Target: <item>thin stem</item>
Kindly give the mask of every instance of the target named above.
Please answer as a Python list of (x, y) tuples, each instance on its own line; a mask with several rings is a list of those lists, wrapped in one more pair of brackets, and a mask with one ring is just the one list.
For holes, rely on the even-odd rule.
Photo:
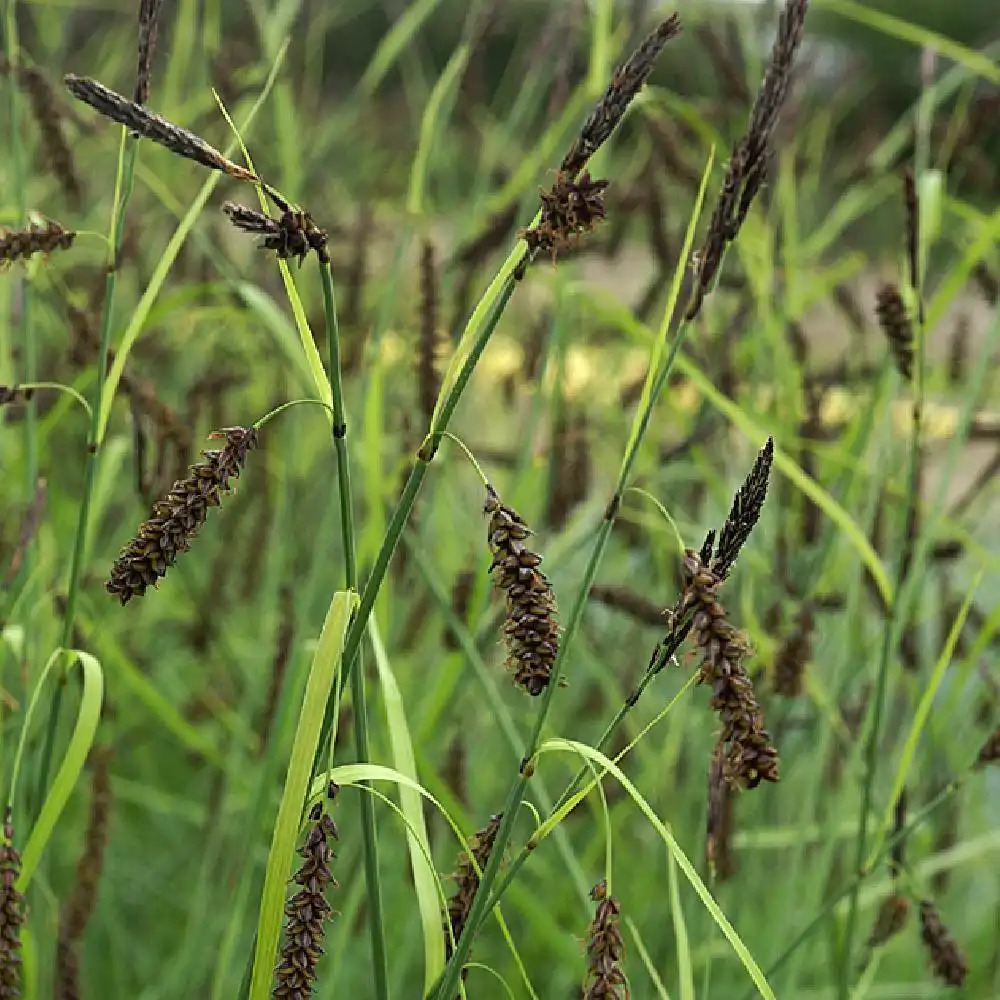
[[(320, 265), (329, 351), (329, 377), (333, 409), (332, 437), (336, 456), (346, 589), (357, 590), (358, 579), (352, 492), (347, 441), (347, 421), (343, 393), (339, 329), (331, 267), (329, 261), (321, 261)], [(376, 822), (374, 810), (374, 797), (361, 791), (361, 820), (366, 889), (370, 913), (369, 927), (371, 940), (375, 994), (379, 1000), (389, 1000), (388, 973)], [(365, 677), (360, 665), (360, 647), (357, 656), (359, 666), (350, 673), (354, 711), (353, 728), (355, 739), (355, 751), (358, 762), (368, 764), (370, 757)]]
[[(67, 588), (67, 598), (60, 643), (63, 648), (68, 648), (72, 641), (81, 575), (86, 556), (86, 546), (100, 444), (100, 419), (107, 372), (107, 359), (120, 250), (122, 245), (126, 210), (133, 189), (138, 141), (128, 136), (127, 130), (123, 128), (118, 163), (110, 229), (109, 252), (102, 309), (96, 380), (92, 407), (85, 476)], [(65, 679), (54, 687), (40, 761), (34, 806), (40, 810), (48, 778), (57, 730)]]

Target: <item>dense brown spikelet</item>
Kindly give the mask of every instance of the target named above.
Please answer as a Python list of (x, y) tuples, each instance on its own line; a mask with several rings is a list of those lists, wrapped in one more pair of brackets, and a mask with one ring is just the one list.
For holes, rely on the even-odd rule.
[(25, 920), (24, 898), (15, 886), (21, 867), (20, 854), (13, 845), (13, 830), (11, 810), (9, 805), (5, 811), (0, 844), (0, 1000), (19, 997), (21, 984), (21, 946), (20, 929)]
[(983, 767), (1000, 762), (1000, 726), (989, 735), (978, 754), (976, 764), (979, 767)]
[(540, 695), (548, 685), (558, 650), (559, 634), (555, 596), (549, 580), (538, 568), (543, 559), (524, 544), (531, 532), (520, 515), (502, 503), (491, 486), (487, 486), (487, 495), (483, 512), (489, 516), (488, 543), (493, 557), (490, 568), (496, 586), (506, 592), (506, 617), (503, 630), (508, 652), (507, 666), (513, 673), (515, 683), (532, 696)]
[(924, 899), (920, 904), (921, 936), (930, 956), (933, 972), (941, 981), (950, 986), (962, 986), (968, 973), (968, 965), (957, 944), (942, 921), (936, 905), (930, 900)]
[(907, 921), (910, 910), (910, 902), (907, 897), (897, 892), (893, 892), (882, 901), (867, 941), (867, 948), (872, 949), (883, 945), (903, 930)]
[(222, 495), (231, 492), (230, 480), (239, 477), (249, 451), (258, 445), (256, 428), (230, 427), (213, 433), (210, 437), (226, 439), (223, 449), (203, 451), (206, 461), (191, 466), (189, 477), (175, 482), (167, 495), (155, 504), (150, 517), (139, 526), (135, 536), (121, 552), (115, 561), (106, 585), (108, 592), (118, 597), (123, 605), (134, 596), (143, 596), (147, 588), (162, 578), (181, 552), (187, 551), (198, 530), (206, 519), (210, 507), (220, 506)]
[(576, 177), (593, 155), (610, 136), (622, 119), (629, 105), (639, 92), (651, 73), (655, 62), (667, 42), (681, 31), (680, 15), (674, 13), (664, 20), (641, 44), (625, 63), (616, 70), (606, 91), (585, 122), (578, 136), (561, 163), (559, 174), (569, 180)]
[(904, 200), (906, 212), (907, 255), (908, 259), (910, 284), (915, 290), (920, 288), (919, 255), (919, 243), (920, 239), (919, 222), (919, 204), (916, 183), (913, 172), (910, 168), (906, 168), (903, 175), (904, 187)]
[(681, 604), (681, 616), (693, 612), (693, 634), (702, 657), (697, 683), (710, 685), (712, 689), (711, 707), (718, 711), (722, 730), (719, 738), (725, 749), (724, 776), (728, 782), (753, 789), (762, 781), (778, 782), (779, 778), (778, 752), (770, 743), (770, 735), (764, 727), (763, 714), (743, 662), (749, 650), (747, 639), (728, 622), (725, 611), (717, 600), (717, 590), (723, 581), (707, 567), (698, 553), (689, 549), (684, 558), (685, 587)]
[(152, 58), (156, 41), (160, 9), (162, 5), (162, 0), (140, 0), (138, 22), (138, 37), (137, 80), (134, 99), (137, 104), (144, 105), (148, 103)]
[(0, 229), (0, 264), (11, 263), (20, 259), (26, 260), (35, 253), (50, 254), (57, 250), (71, 248), (77, 232), (65, 229), (58, 223), (48, 219), (44, 224), (32, 223), (28, 228), (19, 230)]
[[(333, 910), (325, 896), (326, 889), (338, 885), (330, 869), (330, 861), (334, 857), (330, 841), (338, 839), (337, 828), (324, 803), (317, 801), (310, 814), (311, 825), (305, 842), (298, 852), (304, 861), (292, 879), (302, 888), (285, 904), (284, 912), (287, 918), (280, 960), (275, 972), (275, 984), (271, 995), (278, 1000), (306, 1000), (313, 995), (317, 963), (323, 952), (322, 945), (325, 933), (324, 923)], [(329, 799), (333, 800), (338, 790), (336, 785), (330, 784)]]
[(107, 749), (95, 748), (91, 755), (92, 766), (90, 815), (84, 841), (84, 847), (77, 865), (74, 885), (61, 914), (56, 956), (56, 969), (57, 997), (61, 1000), (69, 1000), (80, 996), (78, 946), (95, 907), (106, 845), (111, 796), (109, 767), (111, 754)]
[(774, 454), (774, 439), (770, 436), (756, 458), (747, 477), (736, 493), (728, 516), (720, 532), (714, 557), (711, 562), (711, 572), (723, 580), (727, 577), (758, 520), (765, 501)]
[(545, 249), (554, 261), (559, 253), (568, 251), (582, 235), (593, 231), (597, 223), (605, 218), (604, 193), (610, 182), (606, 180), (593, 180), (587, 170), (576, 180), (560, 170), (550, 191), (540, 191), (542, 214), (538, 225), (522, 231), (520, 235), (524, 239), (532, 253)]
[(622, 612), (642, 623), (655, 626), (663, 626), (665, 619), (665, 613), (663, 607), (636, 591), (624, 586), (595, 584), (591, 588), (588, 598), (606, 606)]
[(502, 814), (494, 814), (486, 825), (473, 836), (469, 842), (470, 852), (462, 852), (455, 875), (456, 889), (447, 904), (447, 920), (444, 926), (446, 955), (449, 960), (460, 938), (480, 884), (480, 878), (488, 863), (499, 830)]
[(619, 923), (621, 909), (619, 901), (615, 897), (608, 894), (606, 881), (602, 879), (591, 891), (591, 899), (598, 904), (588, 931), (587, 946), (588, 970), (582, 993), (584, 1000), (628, 1000), (630, 995), (623, 967), (624, 949)]
[(223, 154), (197, 135), (172, 123), (138, 103), (128, 99), (93, 79), (69, 74), (64, 77), (65, 85), (76, 98), (111, 120), (128, 128), (134, 135), (151, 140), (178, 155), (238, 179), (256, 183), (260, 180), (250, 171), (227, 159)]
[(440, 390), (440, 378), (438, 370), (438, 349), (439, 345), (438, 322), (438, 281), (435, 246), (428, 238), (422, 242), (420, 262), (420, 291), (419, 346), (417, 354), (417, 373), (419, 408), (426, 421), (430, 423)]
[(708, 869), (719, 881), (723, 881), (736, 872), (736, 866), (731, 850), (731, 838), (733, 823), (734, 790), (725, 777), (725, 745), (720, 741), (715, 746), (709, 770), (705, 852)]
[(800, 696), (803, 688), (803, 680), (805, 669), (812, 656), (815, 631), (815, 620), (811, 603), (807, 601), (801, 606), (791, 633), (784, 639), (775, 656), (774, 673), (774, 691), (783, 697), (794, 698)]
[(889, 870), (893, 878), (898, 878), (904, 869), (906, 846), (905, 830), (908, 804), (908, 792), (904, 786), (900, 792), (894, 805), (894, 815), (892, 836), (894, 838), (889, 861)]
[[(82, 192), (72, 152), (62, 131), (62, 117), (52, 88), (46, 76), (36, 67), (19, 66), (16, 75), (20, 86), (26, 94), (35, 120), (39, 130), (41, 149), (45, 166), (61, 185), (70, 203), (75, 207), (79, 206)], [(5, 58), (0, 54), (0, 72), (10, 73), (11, 67)]]
[(297, 257), (301, 265), (310, 251), (315, 251), (322, 263), (328, 263), (330, 259), (327, 248), (328, 232), (319, 228), (308, 213), (288, 208), (276, 219), (254, 209), (227, 201), (222, 208), (235, 228), (245, 232), (265, 236), (258, 248), (275, 251), (278, 258), (284, 260)]
[(725, 178), (709, 223), (707, 237), (697, 258), (694, 290), (685, 317), (690, 321), (699, 313), (705, 297), (712, 288), (726, 249), (736, 238), (765, 179), (771, 148), (772, 135), (788, 90), (794, 61), (801, 42), (808, 0), (787, 0), (780, 16), (778, 29), (769, 64), (752, 109), (747, 131), (733, 149)]
[(899, 289), (895, 284), (887, 283), (882, 285), (877, 294), (876, 309), (879, 323), (888, 341), (898, 371), (906, 380), (911, 380), (914, 355), (913, 346), (914, 339), (912, 325)]

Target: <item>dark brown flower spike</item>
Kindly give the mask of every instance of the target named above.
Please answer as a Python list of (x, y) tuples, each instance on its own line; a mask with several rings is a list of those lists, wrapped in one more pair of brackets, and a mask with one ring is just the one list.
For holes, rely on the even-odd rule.
[(736, 238), (765, 179), (771, 150), (772, 135), (788, 90), (793, 66), (802, 38), (808, 0), (787, 0), (781, 14), (768, 68), (752, 109), (746, 133), (733, 149), (728, 169), (709, 224), (707, 237), (697, 258), (694, 292), (685, 317), (690, 321), (699, 313), (705, 297), (712, 288), (726, 249)]
[(484, 828), (472, 837), (469, 843), (471, 854), (463, 851), (460, 857), (455, 875), (456, 889), (448, 903), (445, 927), (445, 937), (446, 957), (450, 958), (464, 928), (479, 886), (481, 872), (487, 867), (503, 814), (494, 814)]
[(630, 995), (623, 967), (624, 946), (619, 925), (621, 908), (618, 900), (607, 893), (607, 882), (602, 879), (591, 891), (591, 899), (598, 904), (588, 932), (587, 946), (588, 970), (582, 995), (585, 1000), (628, 1000)]
[(140, 0), (138, 46), (137, 80), (134, 101), (142, 105), (148, 104), (151, 67), (157, 34), (159, 15), (163, 0)]
[(905, 926), (910, 912), (910, 902), (908, 898), (895, 891), (883, 900), (868, 938), (867, 947), (869, 951), (886, 943), (901, 932)]
[(197, 135), (172, 123), (138, 103), (128, 99), (93, 79), (69, 74), (64, 77), (65, 85), (76, 98), (113, 121), (126, 127), (137, 137), (149, 139), (178, 155), (238, 179), (257, 183), (259, 179), (250, 171), (234, 163)]
[(59, 223), (49, 220), (42, 224), (32, 223), (27, 229), (17, 230), (0, 230), (0, 264), (11, 263), (20, 259), (26, 260), (36, 253), (50, 254), (56, 250), (69, 249), (75, 240), (76, 232), (64, 229)]
[(1000, 762), (1000, 726), (991, 733), (981, 748), (977, 757), (976, 766), (981, 767)]
[(297, 256), (300, 266), (310, 251), (315, 251), (321, 262), (328, 263), (330, 259), (327, 249), (328, 234), (316, 225), (308, 213), (288, 208), (276, 219), (254, 209), (227, 201), (221, 208), (236, 228), (248, 233), (264, 236), (259, 248), (276, 252), (277, 258), (286, 260)]
[(909, 278), (911, 286), (914, 290), (918, 290), (920, 286), (919, 259), (920, 230), (919, 223), (919, 201), (916, 183), (913, 171), (907, 167), (904, 172), (904, 200), (906, 213), (907, 254), (909, 270)]
[(715, 746), (709, 770), (705, 852), (708, 870), (721, 882), (735, 873), (736, 867), (731, 848), (731, 839), (733, 824), (733, 808), (734, 790), (725, 777), (725, 745), (720, 740)]
[[(316, 802), (310, 814), (310, 826), (306, 841), (298, 852), (304, 861), (292, 879), (302, 888), (285, 904), (286, 926), (280, 960), (275, 972), (275, 983), (271, 996), (280, 1000), (306, 1000), (313, 995), (318, 961), (323, 952), (322, 945), (325, 934), (325, 922), (333, 910), (325, 895), (327, 889), (338, 885), (330, 869), (330, 861), (334, 857), (331, 842), (338, 839), (337, 828), (324, 802)], [(328, 798), (332, 801), (338, 790), (336, 785), (331, 784)]]
[(506, 592), (506, 617), (503, 630), (508, 652), (507, 666), (513, 673), (515, 683), (532, 696), (540, 695), (548, 685), (558, 650), (559, 634), (555, 596), (548, 578), (538, 568), (542, 560), (541, 556), (527, 548), (525, 541), (531, 533), (524, 521), (515, 511), (503, 504), (491, 486), (487, 486), (487, 494), (483, 512), (489, 516), (488, 543), (493, 557), (490, 567), (496, 586)]
[(765, 501), (774, 454), (774, 439), (769, 437), (756, 459), (746, 479), (736, 493), (728, 516), (721, 530), (711, 565), (712, 572), (722, 580), (727, 577), (758, 520)]
[(187, 551), (198, 530), (206, 520), (209, 508), (221, 505), (222, 495), (231, 492), (230, 480), (239, 477), (249, 451), (257, 446), (257, 433), (255, 428), (231, 427), (212, 433), (212, 437), (226, 439), (223, 449), (203, 451), (206, 461), (190, 467), (190, 476), (176, 482), (167, 495), (155, 504), (150, 517), (140, 525), (135, 536), (121, 552), (113, 565), (106, 589), (124, 605), (133, 597), (143, 596), (147, 588), (162, 578), (181, 552)]
[(540, 250), (546, 250), (554, 261), (560, 252), (566, 252), (583, 234), (591, 232), (605, 216), (604, 193), (610, 181), (593, 179), (587, 170), (576, 180), (560, 171), (551, 190), (540, 192), (542, 204), (542, 214), (538, 225), (522, 231), (520, 235), (526, 242), (532, 254)]
[(693, 635), (701, 656), (698, 683), (710, 685), (712, 689), (711, 707), (717, 710), (723, 728), (719, 738), (724, 747), (724, 776), (728, 782), (753, 789), (762, 781), (778, 782), (779, 778), (778, 751), (770, 744), (770, 735), (764, 727), (763, 714), (743, 662), (749, 651), (748, 639), (728, 622), (725, 611), (716, 598), (722, 580), (708, 568), (695, 550), (687, 550), (683, 563), (685, 586), (680, 607), (682, 618), (693, 611)]
[(580, 133), (560, 165), (559, 175), (569, 180), (574, 179), (604, 142), (608, 139), (623, 117), (628, 107), (647, 80), (660, 53), (668, 41), (681, 32), (680, 16), (675, 13), (664, 20), (642, 43), (623, 65), (616, 70), (606, 91), (584, 124)]
[(417, 354), (417, 380), (420, 412), (429, 425), (440, 390), (440, 379), (438, 371), (438, 311), (439, 293), (435, 248), (431, 241), (425, 239), (422, 244), (420, 263), (420, 292), (419, 347)]
[(876, 311), (880, 325), (888, 341), (897, 370), (908, 381), (912, 379), (912, 370), (914, 355), (913, 345), (914, 339), (912, 325), (901, 294), (897, 286), (890, 283), (882, 284), (877, 294)]
[(930, 956), (933, 972), (938, 979), (950, 986), (962, 986), (968, 973), (968, 965), (957, 944), (942, 921), (939, 911), (933, 902), (925, 899), (920, 903), (921, 937)]
[(21, 946), (20, 929), (25, 920), (24, 898), (15, 885), (21, 869), (20, 854), (13, 845), (13, 830), (11, 810), (9, 805), (5, 811), (2, 829), (0, 833), (0, 998), (15, 998), (20, 996), (21, 977)]

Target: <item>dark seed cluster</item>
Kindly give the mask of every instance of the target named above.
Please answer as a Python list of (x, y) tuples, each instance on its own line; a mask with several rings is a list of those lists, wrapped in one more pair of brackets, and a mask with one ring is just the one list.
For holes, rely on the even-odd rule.
[(25, 920), (24, 899), (15, 886), (21, 867), (20, 853), (13, 847), (13, 830), (10, 806), (5, 812), (0, 845), (0, 1000), (19, 997), (22, 979), (21, 972), (21, 944), (20, 929)]
[(71, 248), (77, 232), (65, 230), (59, 223), (50, 220), (43, 224), (32, 223), (27, 229), (17, 230), (0, 230), (0, 263), (11, 263), (20, 259), (26, 260), (36, 253), (49, 254), (57, 250)]
[(248, 452), (257, 445), (257, 433), (254, 428), (233, 427), (212, 433), (211, 437), (226, 438), (223, 449), (204, 451), (205, 461), (190, 467), (190, 476), (176, 482), (167, 495), (155, 504), (151, 516), (139, 526), (137, 533), (115, 560), (106, 589), (124, 604), (133, 597), (143, 595), (147, 588), (162, 578), (181, 552), (187, 551), (198, 530), (206, 519), (209, 508), (221, 505), (221, 496), (231, 491), (230, 480), (240, 476)]
[(541, 192), (542, 214), (538, 225), (522, 231), (521, 235), (531, 251), (546, 250), (554, 261), (559, 253), (567, 251), (582, 235), (593, 231), (597, 223), (605, 218), (604, 194), (610, 182), (606, 180), (594, 180), (586, 170), (576, 181), (567, 173), (560, 171), (551, 190)]
[(549, 683), (552, 669), (558, 650), (559, 632), (555, 596), (549, 580), (538, 568), (542, 557), (525, 546), (525, 541), (531, 533), (521, 516), (502, 503), (494, 490), (488, 486), (484, 512), (489, 516), (488, 543), (493, 557), (490, 567), (496, 586), (506, 592), (506, 617), (503, 629), (508, 651), (507, 667), (514, 673), (514, 682), (532, 696), (540, 695)]
[(901, 294), (897, 286), (886, 282), (877, 292), (876, 310), (879, 323), (889, 343), (890, 349), (898, 371), (906, 380), (911, 380), (914, 355), (913, 345), (914, 337), (911, 321)]
[(297, 256), (301, 264), (310, 251), (314, 251), (324, 264), (330, 260), (327, 248), (328, 233), (317, 226), (309, 214), (287, 207), (277, 219), (251, 208), (228, 201), (221, 207), (236, 228), (248, 233), (260, 235), (265, 238), (258, 248), (276, 252), (277, 258), (286, 260)]
[(683, 615), (693, 611), (693, 629), (695, 640), (702, 657), (698, 682), (712, 687), (711, 707), (717, 710), (722, 724), (720, 740), (724, 746), (724, 776), (728, 782), (753, 789), (762, 781), (779, 781), (779, 753), (770, 743), (770, 735), (764, 727), (763, 714), (743, 662), (749, 651), (747, 639), (728, 622), (725, 611), (717, 599), (717, 591), (722, 581), (705, 565), (697, 552), (687, 549), (684, 560), (685, 587), (681, 607)]
[(472, 837), (469, 843), (470, 853), (462, 852), (455, 875), (456, 890), (448, 902), (445, 929), (446, 945), (446, 955), (450, 958), (464, 928), (480, 883), (480, 873), (487, 867), (503, 814), (494, 814), (488, 823)]
[(903, 930), (908, 919), (910, 911), (910, 902), (908, 898), (900, 893), (894, 892), (883, 900), (868, 938), (866, 946), (870, 949), (883, 945)]
[[(312, 996), (318, 961), (323, 952), (322, 945), (325, 934), (325, 921), (333, 910), (325, 896), (326, 888), (338, 886), (329, 867), (333, 855), (331, 841), (339, 839), (337, 829), (323, 802), (317, 802), (310, 814), (311, 825), (305, 843), (298, 851), (304, 861), (292, 879), (302, 888), (286, 903), (284, 911), (287, 918), (284, 940), (272, 995), (277, 1000), (307, 1000)], [(332, 800), (338, 789), (333, 785), (329, 796)]]
[(925, 899), (920, 903), (921, 936), (930, 957), (934, 975), (948, 986), (962, 986), (968, 973), (968, 965), (957, 944), (942, 921), (939, 911), (933, 902)]
[(135, 136), (148, 139), (176, 154), (214, 170), (218, 170), (235, 178), (256, 183), (258, 179), (253, 173), (227, 159), (223, 154), (197, 135), (172, 123), (138, 103), (130, 100), (93, 79), (69, 74), (64, 79), (65, 85), (75, 97), (109, 119), (128, 128)]
[(629, 993), (623, 966), (624, 946), (619, 924), (621, 908), (618, 900), (607, 893), (607, 883), (603, 880), (591, 890), (591, 899), (597, 903), (595, 914), (588, 931), (587, 948), (588, 967), (587, 976), (582, 995), (585, 1000), (627, 1000)]

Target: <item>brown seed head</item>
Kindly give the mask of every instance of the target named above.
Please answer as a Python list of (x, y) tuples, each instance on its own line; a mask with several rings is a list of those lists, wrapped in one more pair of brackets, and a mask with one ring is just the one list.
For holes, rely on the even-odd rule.
[(473, 836), (469, 843), (471, 854), (463, 851), (459, 858), (457, 870), (455, 874), (456, 890), (448, 902), (445, 927), (446, 955), (450, 958), (461, 935), (480, 883), (480, 874), (487, 867), (503, 814), (494, 814), (484, 828)]
[(160, 9), (162, 5), (162, 0), (140, 0), (139, 16), (137, 80), (134, 100), (138, 104), (144, 105), (148, 103), (150, 78), (153, 51), (155, 47)]
[(682, 615), (693, 612), (693, 634), (702, 658), (697, 683), (710, 685), (712, 689), (711, 707), (717, 710), (722, 726), (720, 737), (725, 749), (724, 776), (728, 782), (754, 789), (762, 780), (774, 782), (779, 780), (778, 752), (770, 743), (770, 735), (764, 727), (763, 714), (743, 662), (749, 650), (747, 639), (728, 622), (725, 611), (717, 601), (717, 590), (722, 581), (706, 566), (697, 552), (687, 549), (683, 564), (685, 585), (681, 606)]
[(0, 264), (8, 264), (20, 259), (27, 260), (32, 254), (39, 253), (50, 254), (57, 250), (70, 248), (75, 240), (76, 232), (66, 230), (57, 222), (49, 220), (43, 225), (32, 223), (27, 229), (17, 230), (0, 230)]
[(11, 811), (9, 805), (5, 811), (0, 844), (0, 998), (14, 998), (20, 996), (21, 978), (21, 948), (20, 929), (25, 920), (24, 896), (16, 889), (15, 884), (21, 869), (20, 853), (13, 847), (13, 829)]
[(680, 16), (675, 13), (664, 20), (642, 43), (623, 65), (616, 70), (606, 91), (586, 121), (573, 145), (561, 163), (560, 173), (572, 181), (592, 156), (609, 137), (622, 119), (628, 107), (647, 80), (660, 53), (668, 41), (681, 31)]
[(902, 931), (907, 921), (910, 910), (910, 902), (908, 898), (898, 893), (893, 893), (884, 899), (881, 905), (867, 942), (867, 948), (872, 948), (881, 946)]
[(149, 139), (176, 154), (189, 159), (211, 169), (218, 170), (235, 178), (256, 183), (260, 180), (251, 172), (227, 159), (223, 154), (195, 134), (174, 124), (140, 104), (128, 99), (93, 79), (69, 74), (64, 79), (65, 84), (74, 96), (111, 120), (126, 127), (137, 137)]
[(942, 921), (939, 911), (931, 900), (923, 900), (920, 905), (921, 933), (922, 939), (929, 953), (934, 974), (943, 982), (950, 986), (962, 986), (968, 973), (968, 965), (957, 944)]
[(576, 181), (560, 170), (551, 191), (541, 191), (542, 213), (538, 226), (523, 230), (520, 234), (533, 254), (539, 250), (547, 250), (554, 261), (560, 252), (567, 252), (584, 233), (592, 232), (597, 224), (605, 217), (604, 193), (610, 182), (606, 180), (594, 180), (586, 170)]
[(222, 209), (236, 228), (245, 232), (265, 236), (258, 248), (274, 251), (279, 259), (298, 258), (300, 266), (310, 251), (315, 251), (321, 262), (328, 263), (330, 259), (327, 247), (328, 233), (317, 226), (308, 213), (288, 208), (276, 219), (248, 207), (230, 202), (225, 202)]
[(913, 345), (914, 338), (912, 325), (899, 289), (895, 284), (886, 283), (882, 285), (878, 292), (876, 309), (879, 323), (888, 341), (898, 371), (907, 380), (912, 380), (912, 368), (914, 356)]
[(774, 439), (769, 437), (756, 459), (748, 476), (736, 493), (728, 516), (721, 530), (711, 567), (712, 572), (722, 580), (728, 576), (742, 548), (756, 525), (765, 502), (774, 453)]
[(538, 568), (542, 558), (526, 546), (525, 541), (531, 533), (521, 516), (502, 503), (493, 488), (488, 485), (484, 512), (489, 516), (488, 543), (493, 557), (490, 567), (496, 586), (506, 592), (506, 618), (503, 630), (508, 652), (507, 665), (514, 675), (514, 682), (532, 696), (540, 695), (549, 683), (552, 669), (558, 650), (559, 634), (555, 596), (548, 578)]
[(629, 992), (623, 967), (624, 949), (619, 923), (621, 909), (620, 904), (614, 896), (608, 895), (606, 881), (602, 880), (591, 890), (591, 899), (597, 903), (595, 914), (589, 928), (587, 944), (588, 970), (582, 994), (584, 1000), (628, 1000)]
[(257, 433), (254, 428), (233, 427), (212, 433), (212, 437), (226, 438), (223, 449), (202, 452), (206, 461), (190, 467), (190, 476), (174, 483), (168, 494), (154, 505), (151, 516), (140, 525), (135, 536), (121, 552), (113, 565), (106, 589), (124, 604), (133, 597), (143, 595), (148, 587), (164, 576), (179, 554), (187, 550), (211, 507), (220, 506), (222, 495), (231, 492), (230, 480), (239, 477), (249, 451), (257, 446)]
[[(329, 867), (333, 855), (331, 841), (338, 839), (337, 828), (324, 803), (318, 801), (310, 813), (311, 825), (305, 842), (298, 852), (304, 861), (292, 879), (302, 888), (286, 902), (284, 910), (286, 916), (285, 935), (279, 963), (275, 971), (275, 983), (271, 996), (280, 1000), (307, 1000), (312, 996), (318, 961), (323, 952), (322, 945), (325, 934), (325, 922), (333, 910), (325, 896), (326, 888), (338, 886)], [(329, 799), (336, 795), (336, 785), (331, 785)]]

